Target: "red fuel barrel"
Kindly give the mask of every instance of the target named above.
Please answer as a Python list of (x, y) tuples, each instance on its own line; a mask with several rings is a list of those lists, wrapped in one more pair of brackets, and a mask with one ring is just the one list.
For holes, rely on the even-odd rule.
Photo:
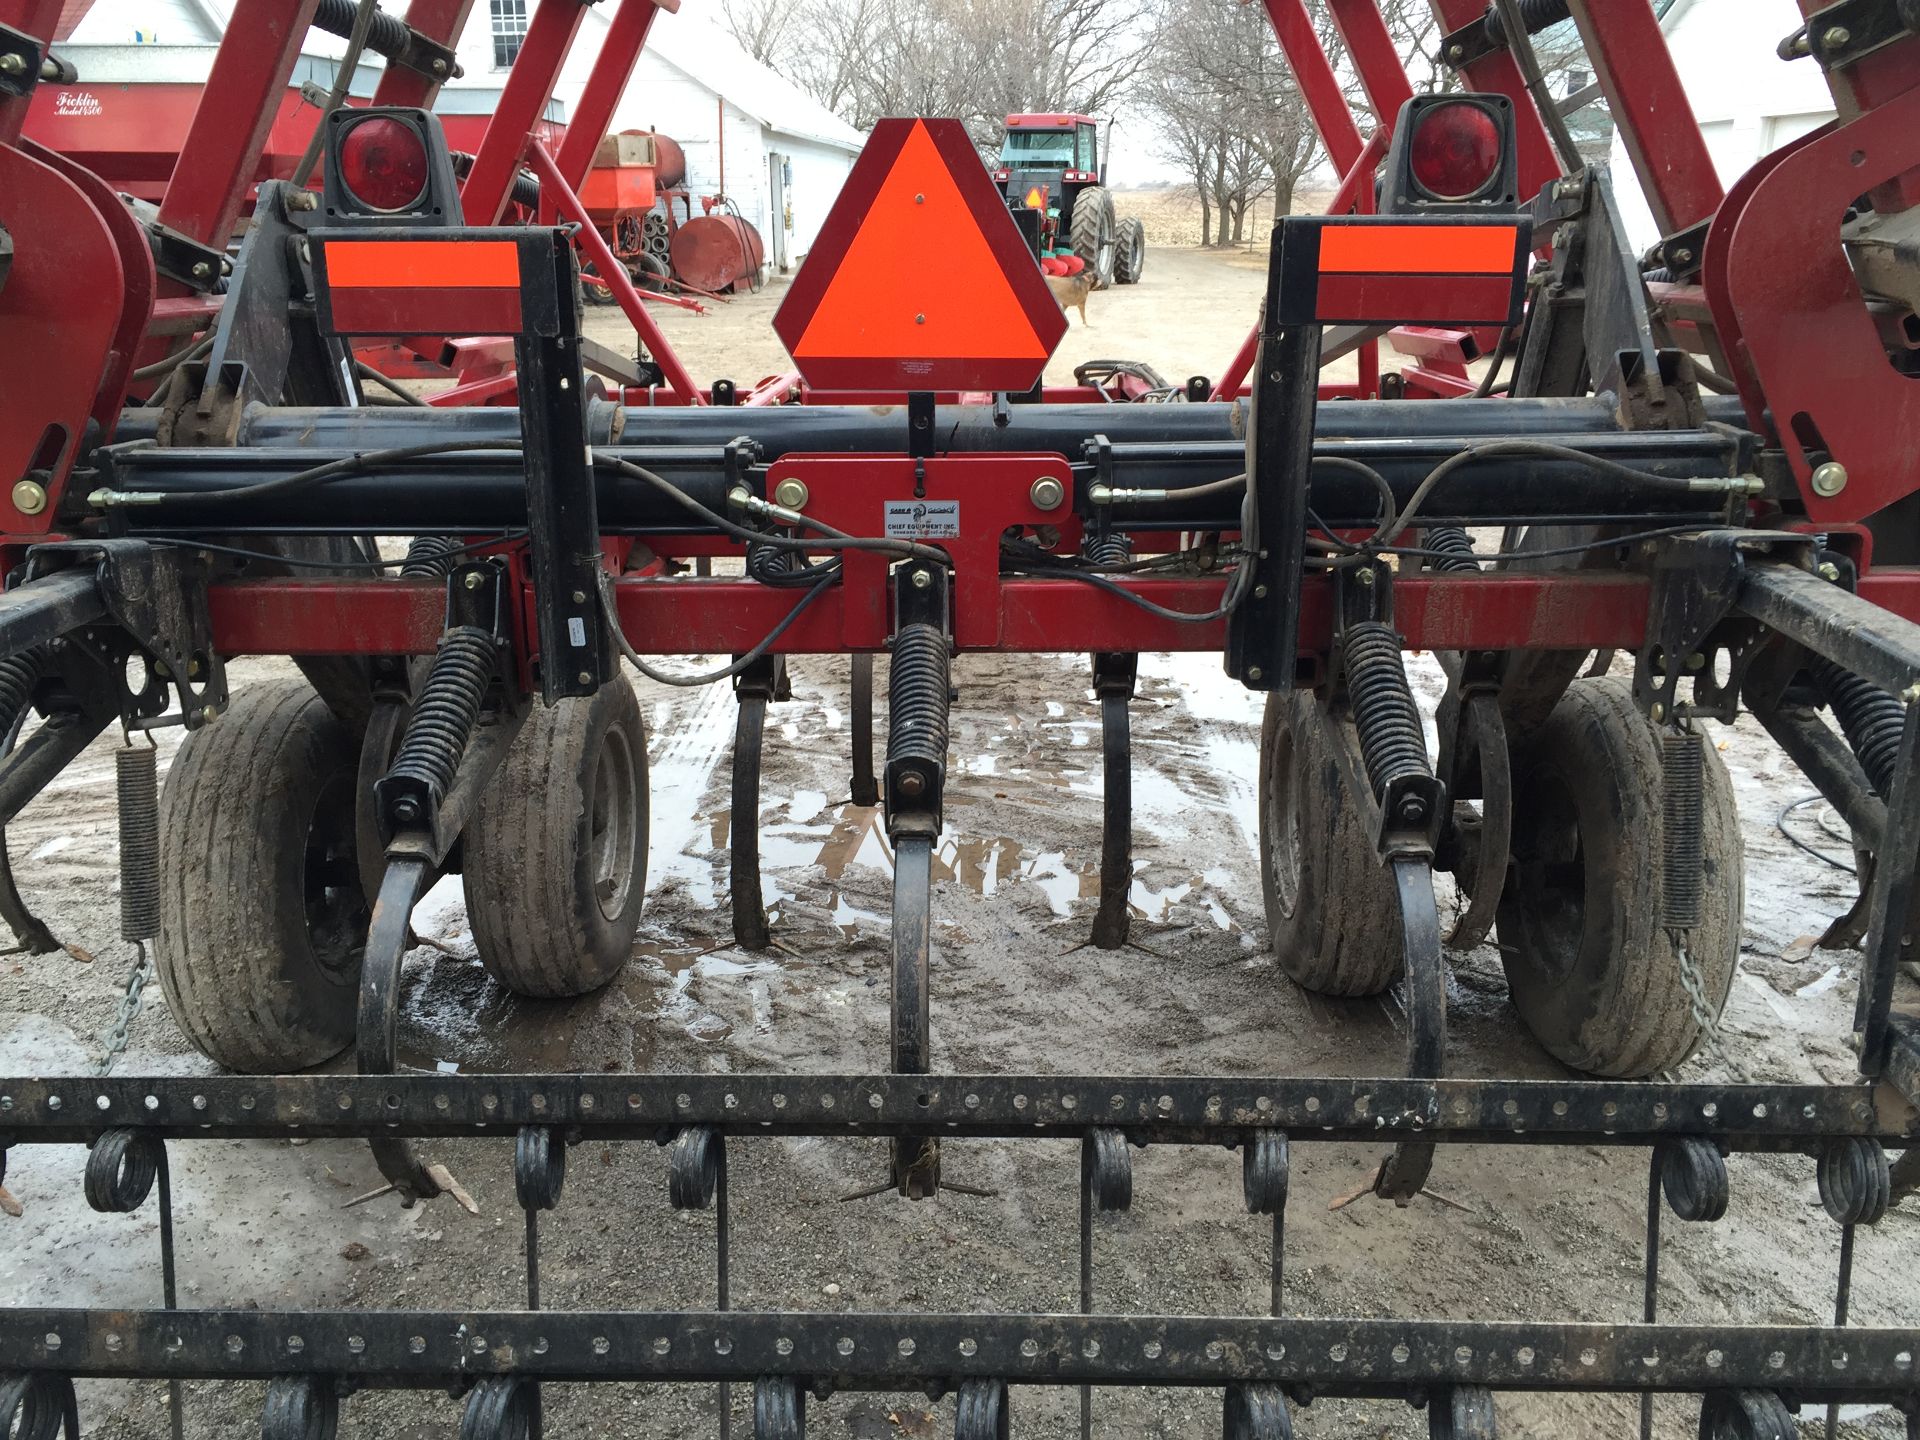
[(684, 151), (677, 141), (662, 133), (652, 131), (656, 155), (655, 164), (655, 180), (660, 189), (674, 189), (686, 181), (687, 165)]
[(753, 226), (734, 214), (718, 214), (698, 217), (680, 226), (671, 243), (671, 263), (676, 276), (693, 287), (719, 293), (756, 274), (765, 259), (761, 237)]

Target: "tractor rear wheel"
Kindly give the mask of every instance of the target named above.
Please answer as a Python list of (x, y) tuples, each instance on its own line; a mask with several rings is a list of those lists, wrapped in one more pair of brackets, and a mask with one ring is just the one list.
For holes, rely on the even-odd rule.
[(1117, 229), (1114, 203), (1111, 193), (1103, 187), (1094, 186), (1081, 191), (1075, 199), (1070, 222), (1070, 240), (1073, 251), (1095, 275), (1097, 288), (1106, 288), (1114, 282), (1117, 249)]
[(242, 689), (219, 721), (188, 734), (169, 770), (161, 809), (162, 905), (155, 969), (175, 1021), (200, 1052), (231, 1070), (278, 1074), (317, 1064), (342, 1050), (353, 1038), (359, 978), (368, 913), (355, 859), (356, 745), (306, 681), (286, 678)]
[(1121, 221), (1119, 226), (1115, 278), (1118, 283), (1124, 285), (1136, 284), (1142, 276), (1146, 259), (1146, 243), (1143, 222), (1135, 216)]
[(510, 991), (531, 997), (571, 997), (605, 986), (626, 965), (644, 901), (649, 821), (645, 730), (637, 696), (622, 678), (587, 697), (563, 700), (550, 708), (537, 703), (505, 761), (483, 795), (464, 837), (464, 892), (479, 957), (490, 974)]
[[(1498, 911), (1500, 948), (1514, 1004), (1530, 1030), (1548, 1051), (1575, 1069), (1609, 1077), (1642, 1078), (1683, 1063), (1703, 1038), (1703, 1017), (1716, 1020), (1735, 976), (1742, 925), (1743, 851), (1732, 786), (1721, 758), (1709, 743), (1703, 753), (1703, 898), (1700, 922), (1678, 943), (1660, 921), (1662, 882), (1663, 769), (1658, 732), (1640, 713), (1625, 681), (1602, 678), (1574, 681), (1544, 724), (1527, 736), (1514, 755), (1513, 866)], [(1689, 970), (1700, 1002), (1689, 994)]]
[(1268, 697), (1262, 734), (1259, 806), (1261, 870), (1270, 949), (1285, 975), (1310, 992), (1341, 996), (1371, 995), (1387, 989), (1404, 971), (1396, 888), (1365, 830), (1364, 810), (1348, 792), (1336, 747), (1347, 743), (1340, 726), (1308, 691), (1284, 691)]

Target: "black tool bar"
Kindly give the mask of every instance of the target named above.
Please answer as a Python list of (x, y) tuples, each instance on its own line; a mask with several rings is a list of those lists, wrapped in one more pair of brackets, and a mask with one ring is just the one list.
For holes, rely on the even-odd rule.
[(504, 1075), (0, 1078), (0, 1142), (89, 1141), (108, 1128), (130, 1126), (185, 1138), (513, 1135), (523, 1125), (564, 1125), (585, 1136), (653, 1138), (665, 1129), (702, 1124), (730, 1134), (876, 1135), (937, 1132), (964, 1137), (1078, 1138), (1094, 1127), (1117, 1127), (1139, 1141), (1222, 1143), (1256, 1129), (1280, 1129), (1299, 1141), (1346, 1141), (1423, 1134), (1441, 1142), (1647, 1144), (1672, 1135), (1710, 1135), (1742, 1150), (1807, 1150), (1826, 1137), (1865, 1135), (1899, 1148), (1920, 1130), (1915, 1110), (1888, 1086), (1736, 1085), (1440, 1079), (939, 1076), (941, 1075)]
[(837, 1388), (900, 1389), (976, 1376), (1037, 1384), (1215, 1385), (1249, 1380), (1312, 1386), (1319, 1395), (1396, 1395), (1439, 1384), (1582, 1392), (1759, 1388), (1789, 1391), (1801, 1398), (1891, 1399), (1914, 1392), (1920, 1332), (1912, 1329), (1141, 1316), (649, 1312), (167, 1311), (41, 1309), (0, 1311), (0, 1351), (12, 1365), (79, 1376), (237, 1378), (309, 1373), (400, 1388), (508, 1372), (567, 1380), (715, 1381), (771, 1374), (830, 1378)]

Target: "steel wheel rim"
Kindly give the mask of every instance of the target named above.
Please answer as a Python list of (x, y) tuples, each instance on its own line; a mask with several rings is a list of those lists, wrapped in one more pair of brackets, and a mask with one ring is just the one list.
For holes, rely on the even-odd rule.
[(595, 768), (588, 817), (588, 848), (591, 882), (602, 915), (609, 920), (618, 918), (625, 909), (633, 883), (638, 808), (632, 752), (625, 734), (617, 727), (607, 730)]
[(1269, 827), (1269, 865), (1275, 898), (1282, 914), (1290, 919), (1297, 915), (1302, 881), (1300, 800), (1303, 790), (1296, 773), (1299, 750), (1290, 732), (1280, 731), (1275, 741), (1278, 752), (1275, 758), (1276, 793), (1271, 801), (1272, 813)]

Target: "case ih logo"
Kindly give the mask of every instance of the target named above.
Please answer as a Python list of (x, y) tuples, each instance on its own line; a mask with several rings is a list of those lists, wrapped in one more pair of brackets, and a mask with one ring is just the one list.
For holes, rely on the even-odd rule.
[(55, 115), (60, 116), (96, 116), (102, 113), (101, 103), (93, 93), (88, 91), (63, 91), (57, 93), (55, 97)]

